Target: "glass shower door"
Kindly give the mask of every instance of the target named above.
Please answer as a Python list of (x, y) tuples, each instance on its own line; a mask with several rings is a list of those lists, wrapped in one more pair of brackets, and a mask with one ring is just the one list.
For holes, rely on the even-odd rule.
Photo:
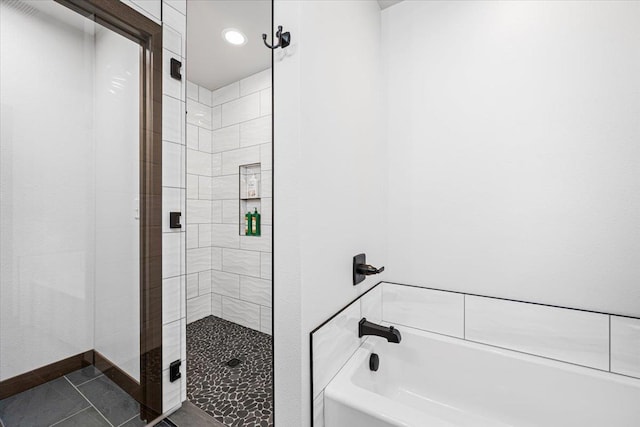
[(0, 173), (0, 418), (5, 426), (47, 426), (68, 419), (81, 425), (120, 425), (139, 417), (144, 391), (141, 382), (141, 235), (141, 124), (143, 47), (135, 41), (94, 22), (94, 16), (86, 16), (53, 1), (0, 0), (0, 102), (1, 106)]

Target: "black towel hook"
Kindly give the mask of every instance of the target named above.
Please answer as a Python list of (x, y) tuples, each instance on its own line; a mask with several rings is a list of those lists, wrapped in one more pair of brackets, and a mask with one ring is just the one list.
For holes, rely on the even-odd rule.
[(285, 48), (290, 45), (291, 36), (290, 38), (290, 32), (282, 33), (283, 27), (278, 25), (278, 30), (276, 33), (276, 38), (278, 38), (278, 44), (272, 46), (267, 43), (267, 34), (262, 34), (262, 38), (265, 46), (272, 50), (278, 48), (278, 47)]

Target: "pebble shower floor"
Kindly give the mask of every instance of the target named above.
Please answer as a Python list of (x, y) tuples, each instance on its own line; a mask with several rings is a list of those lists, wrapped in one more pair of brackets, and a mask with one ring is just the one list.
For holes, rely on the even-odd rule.
[[(272, 361), (272, 338), (268, 335), (213, 316), (209, 316), (187, 325), (187, 367), (188, 371), (187, 396), (191, 402), (228, 427), (245, 426), (254, 426), (269, 427), (273, 426)], [(232, 368), (226, 364), (234, 358), (239, 359), (240, 363)]]

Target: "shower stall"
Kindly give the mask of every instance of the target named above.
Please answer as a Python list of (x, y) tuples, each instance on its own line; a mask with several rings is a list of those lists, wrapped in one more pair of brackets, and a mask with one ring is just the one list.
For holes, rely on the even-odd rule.
[(162, 412), (161, 355), (162, 299), (161, 194), (161, 77), (158, 71), (161, 58), (161, 27), (120, 2), (64, 0), (52, 1), (0, 0), (0, 79), (1, 127), (0, 150), (0, 419), (7, 426), (49, 426), (69, 419), (77, 425), (133, 425), (156, 417)]

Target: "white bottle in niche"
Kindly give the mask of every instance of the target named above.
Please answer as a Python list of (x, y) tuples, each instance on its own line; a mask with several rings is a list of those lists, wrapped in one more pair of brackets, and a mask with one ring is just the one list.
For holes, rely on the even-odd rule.
[(259, 190), (258, 192), (259, 180), (254, 173), (249, 179), (248, 181), (247, 188), (247, 197), (250, 198), (255, 198), (259, 197)]

